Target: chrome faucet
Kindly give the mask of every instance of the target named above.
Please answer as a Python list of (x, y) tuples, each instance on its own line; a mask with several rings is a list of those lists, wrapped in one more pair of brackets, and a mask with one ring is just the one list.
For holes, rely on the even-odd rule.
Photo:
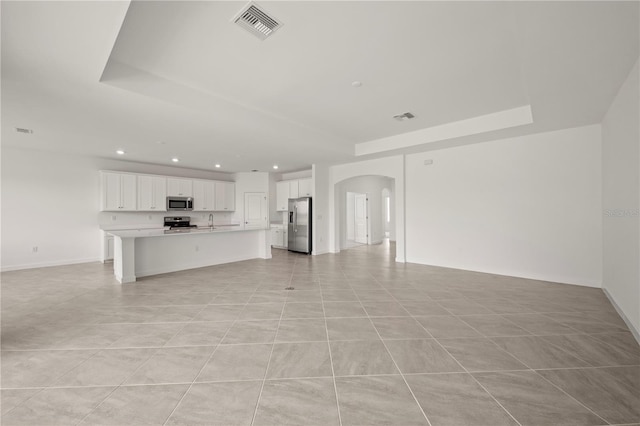
[(209, 218), (209, 226), (212, 230), (214, 226), (213, 223), (213, 213), (210, 213)]

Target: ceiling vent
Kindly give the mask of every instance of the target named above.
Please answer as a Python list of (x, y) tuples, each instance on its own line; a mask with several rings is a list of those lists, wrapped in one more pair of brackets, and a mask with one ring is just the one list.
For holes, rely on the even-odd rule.
[(283, 25), (282, 23), (268, 14), (256, 4), (250, 1), (232, 20), (241, 27), (262, 40), (264, 40), (272, 34)]
[(396, 114), (393, 118), (399, 121), (406, 121), (415, 118), (415, 117), (416, 116), (409, 112), (405, 112), (405, 113), (397, 115)]

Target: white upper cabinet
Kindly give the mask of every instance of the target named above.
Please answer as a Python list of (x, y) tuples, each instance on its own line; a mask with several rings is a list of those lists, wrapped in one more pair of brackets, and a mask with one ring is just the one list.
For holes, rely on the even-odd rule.
[(235, 183), (231, 182), (215, 181), (215, 203), (214, 207), (216, 211), (235, 211)]
[(167, 195), (172, 196), (193, 197), (193, 182), (191, 179), (179, 178), (167, 178)]
[(139, 175), (137, 178), (138, 210), (145, 211), (166, 211), (167, 180), (165, 177), (155, 176)]
[(311, 177), (306, 179), (302, 179), (298, 180), (298, 197), (312, 197), (313, 195), (313, 186)]
[(309, 197), (313, 196), (313, 181), (310, 177), (305, 179), (281, 181), (276, 183), (276, 211), (288, 211), (288, 199), (293, 198), (305, 197), (309, 196)]
[(194, 211), (214, 211), (215, 209), (216, 192), (215, 189), (217, 183), (213, 181), (197, 180), (193, 180), (193, 193)]
[(166, 211), (166, 196), (193, 197), (194, 211), (235, 211), (235, 182), (230, 182), (172, 177), (108, 171), (100, 171), (101, 183), (101, 211)]
[(289, 198), (298, 198), (299, 196), (299, 189), (298, 180), (292, 180), (287, 182), (289, 182)]
[(137, 192), (137, 184), (136, 175), (130, 174), (111, 172), (101, 172), (102, 194), (102, 202), (101, 211), (127, 211), (136, 210)]
[(281, 181), (276, 183), (276, 195), (277, 211), (288, 211), (289, 186), (289, 181)]

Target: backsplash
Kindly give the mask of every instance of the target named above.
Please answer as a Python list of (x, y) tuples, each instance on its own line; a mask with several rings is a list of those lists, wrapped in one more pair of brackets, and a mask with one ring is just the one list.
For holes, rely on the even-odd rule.
[[(170, 212), (100, 212), (98, 215), (98, 225), (101, 227), (110, 227), (120, 225), (126, 226), (133, 225), (143, 225), (147, 226), (152, 225), (163, 226), (165, 216), (189, 216), (193, 225), (207, 225), (210, 212), (184, 212), (172, 211)], [(232, 222), (233, 212), (213, 212), (214, 224), (224, 224)]]

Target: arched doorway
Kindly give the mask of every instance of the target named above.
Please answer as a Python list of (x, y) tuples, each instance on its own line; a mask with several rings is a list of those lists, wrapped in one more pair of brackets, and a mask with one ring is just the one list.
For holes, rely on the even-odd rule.
[(395, 186), (395, 179), (386, 176), (372, 175), (350, 177), (334, 185), (334, 209), (336, 240), (336, 251), (342, 250), (362, 245), (370, 245), (382, 243), (384, 239), (390, 237), (391, 217), (395, 217), (395, 207), (392, 201), (393, 190)]

